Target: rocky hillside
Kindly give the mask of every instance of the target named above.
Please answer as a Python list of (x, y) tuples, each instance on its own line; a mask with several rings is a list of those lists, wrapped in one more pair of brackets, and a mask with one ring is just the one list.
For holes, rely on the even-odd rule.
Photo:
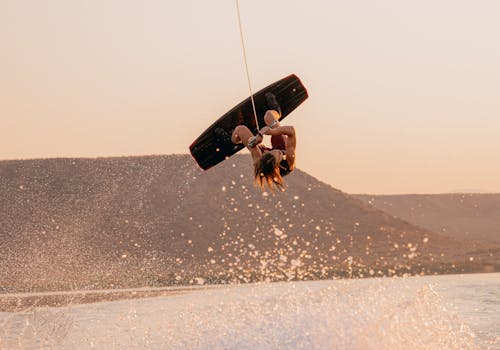
[(386, 212), (420, 226), (447, 236), (465, 239), (474, 239), (487, 241), (500, 242), (500, 194), (435, 194), (433, 195), (360, 195), (356, 197)]
[(498, 268), (498, 245), (450, 238), (410, 224), (340, 191), (299, 170), (287, 176), (287, 192), (263, 193), (252, 186), (250, 158), (244, 155), (235, 156), (208, 172), (202, 172), (188, 155), (84, 159), (49, 159), (0, 162), (0, 288), (4, 291), (123, 287), (197, 283), (217, 283), (320, 278), (462, 271), (479, 271)]

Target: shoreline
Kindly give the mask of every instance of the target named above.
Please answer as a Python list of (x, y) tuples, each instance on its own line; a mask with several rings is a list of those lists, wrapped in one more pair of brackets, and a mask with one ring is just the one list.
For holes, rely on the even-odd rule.
[[(0, 294), (0, 312), (10, 313), (21, 312), (29, 312), (36, 308), (55, 307), (65, 307), (97, 303), (165, 296), (179, 295), (201, 290), (227, 288), (241, 285), (256, 284), (255, 283), (221, 284), (187, 285), (181, 286), (151, 287), (112, 289), (50, 291), (29, 293), (29, 292), (12, 293)], [(443, 276), (494, 274), (500, 272), (483, 272), (473, 273), (463, 272), (461, 273), (438, 274), (403, 276), (396, 276), (352, 278), (339, 278), (336, 280), (346, 280), (388, 278), (432, 277)], [(276, 283), (299, 282), (301, 281), (276, 281), (264, 283)], [(311, 282), (321, 280), (310, 280)]]

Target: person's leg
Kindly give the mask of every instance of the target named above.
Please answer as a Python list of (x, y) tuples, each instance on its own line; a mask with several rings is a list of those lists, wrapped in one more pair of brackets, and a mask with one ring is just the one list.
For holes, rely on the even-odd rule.
[(270, 92), (269, 92), (265, 94), (265, 96), (267, 103), (268, 110), (274, 110), (279, 114), (277, 115), (281, 116), (281, 108), (274, 94)]
[(254, 136), (251, 132), (247, 127), (243, 125), (238, 125), (233, 132), (231, 139), (233, 143), (237, 144), (242, 142), (244, 144), (243, 145), (247, 146), (250, 138)]

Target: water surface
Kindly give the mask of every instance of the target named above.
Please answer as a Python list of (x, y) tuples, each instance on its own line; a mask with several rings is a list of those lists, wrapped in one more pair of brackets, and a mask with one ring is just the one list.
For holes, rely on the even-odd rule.
[(500, 349), (500, 274), (457, 275), (402, 278), (387, 278), (241, 285), (199, 290), (168, 296), (80, 305), (57, 308), (39, 308), (19, 313), (0, 313), (0, 349), (33, 349), (43, 348), (68, 349), (313, 349)]

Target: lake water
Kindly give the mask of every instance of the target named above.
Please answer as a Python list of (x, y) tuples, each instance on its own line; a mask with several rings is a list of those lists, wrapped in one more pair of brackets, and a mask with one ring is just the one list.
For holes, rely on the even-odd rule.
[(12, 313), (0, 313), (0, 349), (247, 349), (485, 349), (500, 349), (500, 274), (482, 274), (305, 282), (294, 282), (229, 286), (211, 289), (200, 289), (169, 296), (71, 306), (59, 308), (37, 308), (28, 312)]

